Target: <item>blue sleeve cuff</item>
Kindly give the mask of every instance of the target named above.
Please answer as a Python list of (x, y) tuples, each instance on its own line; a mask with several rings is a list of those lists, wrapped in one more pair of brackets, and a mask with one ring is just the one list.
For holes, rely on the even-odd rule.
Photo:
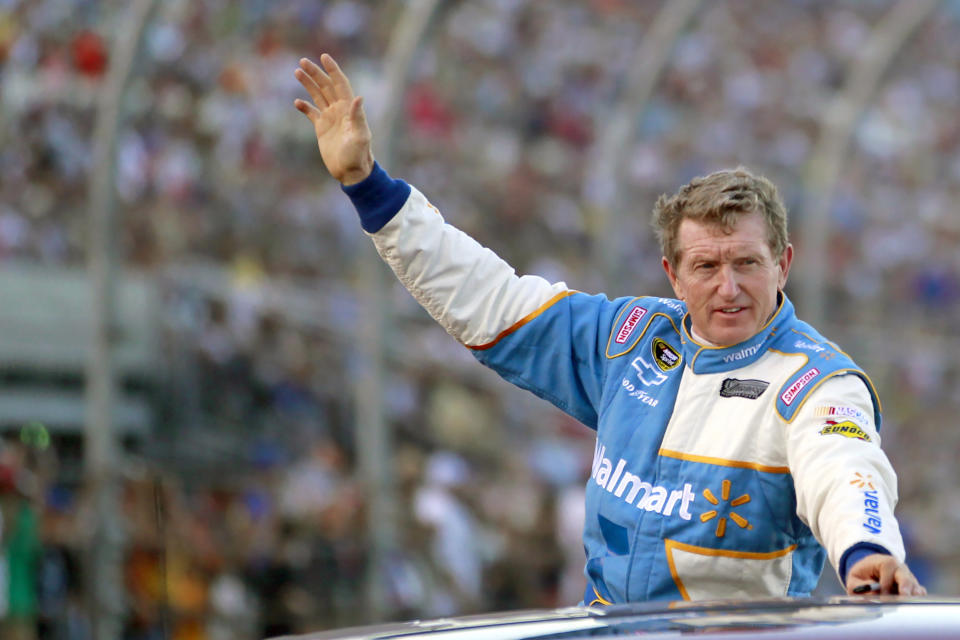
[(369, 233), (376, 233), (394, 217), (404, 205), (411, 192), (410, 186), (402, 180), (392, 178), (375, 162), (374, 167), (369, 176), (357, 184), (340, 187), (350, 198), (359, 215), (362, 228)]
[(852, 546), (845, 551), (841, 557), (839, 563), (839, 571), (841, 582), (846, 587), (846, 575), (849, 567), (854, 566), (857, 562), (865, 557), (878, 553), (888, 555), (892, 555), (886, 548), (872, 543), (860, 542)]

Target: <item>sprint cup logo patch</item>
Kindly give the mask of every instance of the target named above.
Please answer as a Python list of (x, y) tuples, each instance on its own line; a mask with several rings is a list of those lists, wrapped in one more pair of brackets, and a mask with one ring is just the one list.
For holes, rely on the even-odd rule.
[(840, 435), (849, 438), (858, 439), (863, 441), (870, 442), (871, 438), (860, 426), (849, 420), (846, 420), (839, 423), (831, 420), (827, 420), (825, 426), (819, 431), (820, 435)]
[(668, 371), (676, 367), (681, 362), (681, 354), (674, 348), (661, 338), (655, 338), (652, 343), (652, 352), (654, 360), (660, 369), (664, 371)]

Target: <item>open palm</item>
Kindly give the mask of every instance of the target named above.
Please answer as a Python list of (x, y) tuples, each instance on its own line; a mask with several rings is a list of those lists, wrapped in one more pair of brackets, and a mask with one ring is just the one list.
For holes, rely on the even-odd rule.
[(371, 147), (371, 134), (364, 112), (361, 97), (355, 96), (347, 77), (330, 55), (324, 53), (320, 59), (321, 66), (306, 58), (301, 59), (295, 76), (311, 97), (312, 103), (301, 99), (295, 100), (295, 107), (309, 118), (313, 124), (323, 162), (333, 177), (345, 185), (355, 184), (368, 176), (373, 167), (373, 157)]

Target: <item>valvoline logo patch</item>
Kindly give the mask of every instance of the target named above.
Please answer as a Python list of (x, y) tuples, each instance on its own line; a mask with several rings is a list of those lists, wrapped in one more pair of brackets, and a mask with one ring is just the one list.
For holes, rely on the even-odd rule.
[(625, 344), (628, 340), (638, 325), (640, 321), (647, 313), (647, 309), (643, 307), (635, 306), (629, 313), (616, 334), (615, 343), (620, 344)]

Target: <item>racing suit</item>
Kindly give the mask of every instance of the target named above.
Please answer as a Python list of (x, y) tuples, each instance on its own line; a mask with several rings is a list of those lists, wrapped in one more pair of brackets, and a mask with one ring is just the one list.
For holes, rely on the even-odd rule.
[(890, 553), (902, 561), (905, 553), (893, 511), (897, 496), (896, 475), (879, 445), (880, 404), (869, 378), (845, 353), (795, 316), (792, 304), (781, 291), (775, 313), (759, 333), (743, 343), (725, 347), (705, 346), (693, 338), (685, 304), (675, 299), (649, 297), (615, 299), (578, 292), (535, 276), (519, 276), (491, 251), (448, 224), (420, 192), (376, 167), (365, 181), (346, 188), (375, 247), (408, 290), (447, 331), (505, 379), (540, 396), (597, 431), (592, 473), (587, 481), (585, 534), (587, 605), (635, 601), (806, 595), (815, 587), (826, 555), (843, 578), (847, 561), (874, 552)]

